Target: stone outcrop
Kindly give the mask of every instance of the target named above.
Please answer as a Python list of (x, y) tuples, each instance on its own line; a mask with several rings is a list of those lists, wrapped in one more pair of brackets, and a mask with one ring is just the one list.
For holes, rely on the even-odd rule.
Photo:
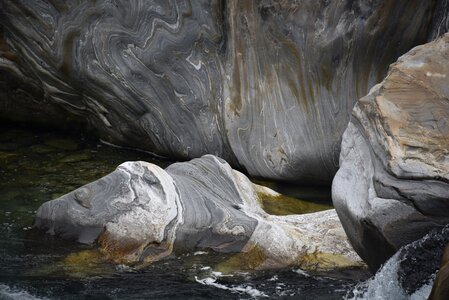
[(355, 249), (372, 269), (376, 269), (402, 246), (420, 238), (433, 228), (449, 223), (449, 45), (449, 33), (439, 40), (414, 48), (392, 65), (386, 79), (380, 84), (373, 87), (369, 94), (358, 102), (353, 111), (351, 120), (343, 136), (342, 149), (340, 159), (340, 168), (334, 180), (332, 190), (334, 205), (350, 240)]
[(217, 0), (179, 1), (48, 1), (5, 0), (0, 2), (0, 119), (47, 123), (53, 126), (64, 124), (82, 124), (94, 129), (104, 141), (147, 150), (177, 159), (188, 159), (208, 153), (219, 156), (254, 175), (274, 179), (329, 182), (336, 171), (342, 133), (347, 125), (353, 103), (384, 77), (389, 64), (412, 47), (440, 34), (446, 29), (447, 12), (441, 9), (447, 2), (436, 0), (385, 0), (375, 1), (359, 0), (221, 1)]
[(214, 156), (208, 155), (188, 162), (175, 163), (164, 170), (155, 165), (144, 162), (126, 162), (108, 175), (57, 199), (43, 204), (37, 212), (35, 226), (61, 237), (87, 243), (97, 241), (101, 251), (111, 259), (119, 263), (150, 262), (159, 260), (173, 253), (198, 250), (212, 250), (224, 253), (244, 253), (249, 267), (258, 269), (297, 266), (305, 268), (327, 268), (359, 266), (363, 263), (349, 244), (335, 210), (299, 215), (277, 216), (268, 214), (260, 207), (263, 197), (272, 197), (276, 195), (274, 191), (251, 183), (247, 177), (231, 168), (226, 162)]

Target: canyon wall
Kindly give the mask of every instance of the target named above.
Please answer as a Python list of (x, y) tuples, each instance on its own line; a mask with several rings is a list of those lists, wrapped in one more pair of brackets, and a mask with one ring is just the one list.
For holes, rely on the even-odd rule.
[(292, 181), (329, 182), (337, 170), (341, 136), (349, 120), (351, 110), (356, 100), (365, 95), (373, 85), (382, 80), (390, 63), (414, 46), (434, 38), (447, 29), (447, 1), (363, 0), (218, 1), (57, 1), (15, 1), (1, 0), (0, 5), (0, 120), (50, 124), (54, 127), (85, 127), (93, 129), (104, 141), (145, 150), (175, 159), (189, 159), (208, 153), (222, 157), (235, 166), (255, 176)]

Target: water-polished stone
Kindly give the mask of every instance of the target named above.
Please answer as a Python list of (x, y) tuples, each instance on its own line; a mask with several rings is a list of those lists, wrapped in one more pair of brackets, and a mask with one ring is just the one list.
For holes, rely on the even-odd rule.
[(372, 269), (376, 269), (402, 246), (420, 238), (431, 229), (449, 223), (449, 101), (449, 34), (445, 34), (441, 39), (415, 48), (402, 57), (392, 66), (386, 79), (358, 102), (353, 111), (351, 121), (344, 134), (340, 159), (340, 169), (334, 179), (332, 192), (334, 204), (347, 234), (354, 248)]
[(147, 150), (173, 158), (190, 159), (207, 153), (217, 155), (257, 176), (292, 181), (329, 182), (336, 171), (341, 138), (355, 101), (367, 93), (372, 86), (383, 79), (389, 64), (412, 47), (446, 31), (447, 13), (444, 4), (437, 0), (383, 0), (377, 1), (357, 0), (221, 1), (217, 0), (179, 1), (154, 0), (150, 1), (58, 1), (0, 0), (0, 73), (0, 119), (45, 123), (52, 126), (84, 125), (95, 130), (102, 139), (114, 143)]
[(153, 164), (142, 162), (127, 162), (120, 165), (114, 172), (57, 199), (44, 203), (37, 212), (35, 226), (57, 236), (86, 243), (97, 242), (102, 252), (113, 261), (122, 263), (149, 262), (157, 261), (177, 251), (212, 250), (224, 253), (245, 253), (244, 259), (247, 263), (247, 268), (261, 269), (294, 266), (312, 269), (323, 269), (359, 266), (363, 264), (348, 242), (335, 210), (330, 210), (300, 215), (277, 216), (266, 213), (262, 208), (263, 198), (279, 196), (275, 191), (253, 184), (241, 173), (232, 169), (226, 162), (214, 156), (207, 155), (189, 162), (172, 164), (164, 170)]

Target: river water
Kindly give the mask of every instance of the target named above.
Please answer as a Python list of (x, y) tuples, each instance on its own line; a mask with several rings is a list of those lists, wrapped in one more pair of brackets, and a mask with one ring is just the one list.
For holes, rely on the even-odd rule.
[[(233, 269), (225, 264), (231, 256), (201, 251), (187, 255), (172, 257), (143, 268), (111, 264), (98, 254), (94, 246), (84, 245), (52, 237), (32, 228), (35, 211), (44, 202), (55, 198), (111, 172), (122, 162), (132, 160), (144, 160), (166, 167), (170, 162), (152, 157), (148, 154), (115, 148), (78, 136), (72, 137), (52, 132), (34, 131), (3, 126), (0, 130), (0, 299), (212, 299), (248, 299), (261, 298), (296, 299), (341, 299), (360, 282), (368, 278), (369, 274), (365, 269), (341, 270), (324, 273), (309, 273), (296, 268), (277, 271), (246, 271)], [(297, 199), (299, 205), (287, 201), (285, 206), (275, 210), (299, 213), (330, 208), (322, 202), (329, 199), (329, 191), (317, 188), (289, 186), (266, 182), (269, 186), (296, 198), (307, 198), (308, 202)]]

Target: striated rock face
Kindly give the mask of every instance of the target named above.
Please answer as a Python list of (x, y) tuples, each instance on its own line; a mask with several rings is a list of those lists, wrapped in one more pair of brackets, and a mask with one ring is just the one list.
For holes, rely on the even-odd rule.
[[(331, 181), (336, 171), (341, 138), (349, 120), (350, 112), (356, 100), (365, 95), (374, 84), (382, 80), (390, 63), (425, 36), (435, 1), (306, 1), (229, 1), (228, 6), (229, 23), (228, 53), (230, 68), (225, 99), (225, 123), (231, 147), (239, 160), (250, 173), (272, 178), (321, 179)], [(406, 21), (412, 19), (419, 22), (413, 23)]]
[(447, 11), (443, 10), (445, 3), (437, 0), (383, 0), (377, 1), (359, 0), (221, 1), (217, 0), (179, 1), (50, 1), (2, 0), (0, 4), (0, 24), (3, 29), (0, 40), (0, 118), (59, 124), (83, 123), (95, 129), (105, 141), (143, 149), (174, 158), (187, 159), (208, 153), (217, 155), (257, 176), (287, 180), (305, 180), (329, 182), (336, 170), (341, 136), (347, 124), (353, 104), (386, 74), (387, 66), (412, 47), (446, 31)]
[(386, 79), (380, 84), (374, 87), (369, 94), (358, 102), (353, 111), (351, 121), (343, 137), (340, 168), (334, 180), (332, 191), (334, 204), (350, 241), (356, 250), (372, 269), (376, 269), (389, 257), (403, 245), (407, 244), (421, 237), (431, 229), (449, 223), (449, 87), (449, 33), (439, 40), (413, 49), (392, 66)]
[(35, 226), (46, 230), (52, 234), (86, 243), (97, 241), (103, 253), (116, 262), (152, 262), (163, 258), (175, 251), (192, 251), (196, 249), (208, 249), (220, 252), (244, 252), (250, 268), (276, 268), (297, 265), (304, 267), (329, 268), (361, 265), (361, 261), (348, 242), (335, 210), (301, 215), (277, 216), (267, 214), (261, 207), (260, 201), (265, 197), (273, 197), (276, 193), (266, 188), (252, 184), (243, 174), (234, 170), (224, 161), (214, 156), (208, 155), (188, 162), (173, 164), (164, 170), (152, 164), (144, 162), (128, 162), (121, 165), (115, 171), (104, 177), (55, 200), (42, 204), (37, 213)]
[(67, 114), (83, 117), (86, 122), (99, 131), (100, 136), (109, 141), (150, 150), (166, 156), (185, 158), (199, 156), (205, 153), (213, 153), (229, 159), (233, 157), (224, 141), (220, 102), (222, 83), (219, 53), (222, 40), (222, 23), (220, 3), (213, 1), (162, 1), (96, 1), (4, 1), (0, 3), (1, 17), (7, 39), (18, 56), (24, 73), (33, 75), (33, 83), (38, 86), (51, 106), (65, 108)]

